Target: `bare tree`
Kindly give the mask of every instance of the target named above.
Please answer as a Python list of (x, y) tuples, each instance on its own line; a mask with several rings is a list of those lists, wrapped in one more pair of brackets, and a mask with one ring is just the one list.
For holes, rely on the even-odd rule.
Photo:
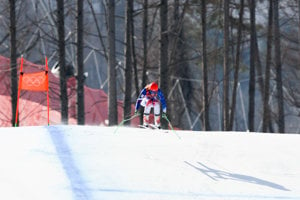
[[(169, 85), (172, 89), (171, 90), (173, 94), (171, 95), (169, 94), (168, 104), (169, 110), (168, 108), (168, 113), (173, 125), (179, 127), (181, 126), (180, 122), (184, 116), (180, 114), (185, 108), (179, 107), (178, 104), (185, 98), (184, 93), (181, 93), (179, 88), (184, 87), (184, 84), (178, 78), (185, 78), (188, 73), (188, 69), (187, 62), (185, 62), (185, 54), (186, 50), (184, 34), (184, 19), (187, 9), (190, 0), (186, 0), (182, 5), (183, 1), (178, 0), (174, 0), (173, 7), (173, 17), (171, 23), (171, 27), (169, 33), (169, 78)], [(175, 93), (174, 89), (176, 88), (177, 90)]]
[(132, 8), (131, 23), (131, 42), (132, 60), (132, 64), (134, 72), (134, 78), (136, 94), (136, 98), (138, 98), (139, 94), (140, 91), (138, 82), (139, 78), (138, 79), (137, 61), (137, 57), (135, 43), (135, 25), (133, 16), (134, 12), (134, 7), (132, 2)]
[[(160, 9), (160, 29), (161, 27), (160, 34), (160, 87), (162, 91), (164, 94), (168, 94), (168, 42), (169, 44), (168, 37), (168, 0), (161, 0)], [(164, 120), (161, 127), (166, 128), (166, 124)], [(167, 102), (167, 97), (166, 100)]]
[(244, 0), (240, 0), (240, 8), (239, 17), (238, 28), (237, 39), (236, 54), (235, 65), (234, 78), (234, 82), (232, 96), (232, 101), (230, 117), (229, 126), (229, 130), (232, 130), (233, 128), (233, 123), (235, 114), (236, 104), (236, 100), (238, 81), (240, 69), (240, 56), (242, 37), (243, 18), (244, 12)]
[(146, 84), (147, 80), (147, 76), (146, 75), (148, 59), (147, 60), (148, 54), (148, 44), (147, 46), (148, 38), (148, 0), (144, 0), (143, 5), (143, 9), (144, 13), (143, 14), (143, 37), (142, 35), (143, 41), (143, 64), (142, 77), (142, 81), (141, 88), (143, 88)]
[(109, 124), (110, 126), (115, 125), (118, 123), (117, 106), (116, 76), (116, 71), (115, 66), (116, 68), (115, 43), (115, 0), (111, 0), (109, 1), (108, 2), (108, 45), (109, 50), (108, 53), (108, 116)]
[[(147, 76), (146, 74), (148, 66), (148, 0), (144, 0), (143, 3), (143, 14), (142, 31), (142, 35), (143, 51), (142, 76), (142, 81), (140, 87), (141, 88), (145, 87), (147, 80)], [(140, 124), (144, 123), (143, 122), (143, 115), (140, 115)], [(143, 109), (143, 108), (144, 107), (140, 108)], [(137, 95), (139, 95), (138, 93)]]
[(83, 23), (83, 0), (77, 0), (77, 123), (81, 125), (85, 124), (85, 117), (84, 112), (85, 114), (84, 101), (84, 79), (85, 81), (84, 72), (83, 51), (83, 28), (84, 30)]
[(230, 130), (229, 129), (228, 124), (229, 126), (229, 1), (223, 1), (224, 11), (224, 34), (223, 38), (224, 42), (224, 50), (223, 48), (224, 54), (224, 62), (223, 66), (224, 70), (223, 81), (223, 129), (226, 131)]
[[(238, 84), (241, 75), (250, 78), (249, 85), (241, 84), (241, 89), (249, 88), (245, 100), (249, 103), (245, 117), (252, 132), (256, 128), (255, 124), (262, 117), (262, 132), (273, 132), (273, 126), (278, 126), (278, 133), (286, 123), (289, 131), (299, 116), (295, 116), (298, 106), (297, 97), (299, 93), (297, 89), (298, 58), (299, 44), (295, 33), (300, 17), (300, 0), (284, 3), (271, 1), (281, 7), (278, 16), (282, 20), (276, 42), (281, 48), (275, 48), (274, 12), (268, 26), (252, 20), (255, 13), (254, 9), (266, 5), (258, 0), (220, 1), (161, 0), (117, 1), (114, 16), (116, 21), (113, 26), (117, 30), (108, 31), (109, 5), (111, 1), (95, 1), (91, 0), (63, 1), (32, 0), (30, 4), (25, 1), (0, 1), (2, 19), (0, 25), (0, 52), (11, 59), (9, 88), (13, 112), (6, 117), (8, 121), (14, 121), (16, 98), (17, 79), (17, 58), (21, 53), (30, 61), (36, 63), (43, 63), (44, 54), (48, 56), (50, 69), (57, 60), (62, 73), (61, 83), (62, 89), (55, 92), (53, 98), (57, 98), (63, 103), (53, 109), (60, 111), (62, 115), (62, 121), (66, 122), (70, 117), (77, 117), (77, 124), (87, 123), (84, 117), (84, 100), (80, 96), (85, 96), (84, 91), (80, 92), (85, 82), (88, 87), (107, 89), (110, 96), (109, 105), (111, 109), (108, 115), (114, 115), (114, 119), (109, 117), (110, 122), (117, 121), (117, 90), (125, 87), (117, 84), (124, 79), (117, 79), (116, 56), (125, 57), (124, 43), (125, 29), (118, 29), (124, 25), (125, 14), (124, 10), (125, 4), (133, 2), (132, 17), (128, 42), (131, 47), (127, 56), (131, 67), (132, 75), (131, 79), (132, 93), (139, 94), (139, 88), (144, 87), (149, 80), (155, 80), (159, 82), (162, 90), (168, 99), (168, 114), (173, 125), (185, 129), (192, 128), (196, 130), (202, 127), (205, 131), (206, 111), (205, 105), (222, 102), (224, 111), (215, 106), (210, 106), (209, 120), (215, 120), (222, 118), (219, 123), (209, 123), (211, 129), (219, 128), (225, 130), (244, 129), (244, 120), (240, 119), (245, 114), (244, 109), (238, 98)], [(77, 87), (66, 88), (65, 82), (69, 76), (66, 68), (71, 65), (77, 68)], [(243, 51), (248, 54), (248, 50), (243, 50), (242, 46), (246, 43), (251, 47), (250, 71), (244, 71), (242, 63), (248, 62), (248, 57), (241, 56)], [(80, 30), (80, 7), (81, 1), (85, 2), (88, 12), (84, 12), (84, 29)], [(255, 109), (256, 102), (260, 94), (264, 105), (264, 110), (261, 117)], [(276, 108), (269, 105), (271, 101), (271, 86), (274, 83), (276, 92)], [(251, 27), (250, 20), (241, 19), (243, 3), (247, 11), (251, 15)], [(258, 44), (266, 40), (266, 64)], [(65, 37), (59, 35), (58, 24), (64, 18)], [(67, 101), (73, 97), (77, 88), (77, 106), (70, 106)], [(15, 2), (15, 28), (10, 13), (10, 5)], [(80, 77), (84, 69), (91, 75), (85, 80)], [(126, 92), (126, 104), (131, 104), (131, 96)], [(223, 18), (228, 23), (229, 29), (228, 36), (223, 35), (227, 30)], [(59, 18), (59, 3), (65, 7)], [(219, 71), (224, 72), (224, 83), (219, 78)], [(240, 17), (229, 14), (236, 11), (240, 11)], [(207, 95), (205, 91), (205, 81), (209, 81)], [(80, 41), (80, 31), (83, 31), (84, 40)], [(64, 54), (59, 53), (63, 44), (65, 50)], [(272, 81), (272, 68), (274, 64), (274, 82)], [(207, 22), (194, 23), (201, 18)], [(268, 35), (264, 33), (273, 34), (272, 39), (268, 39)], [(287, 78), (283, 80), (278, 69)], [(218, 91), (220, 82), (225, 84)], [(288, 114), (289, 118), (285, 123), (284, 118)], [(115, 88), (113, 93), (109, 92), (110, 88)], [(284, 83), (290, 87), (282, 88)], [(233, 80), (232, 89), (229, 83)], [(197, 44), (201, 44), (201, 48), (197, 48)], [(17, 31), (17, 37), (12, 34)], [(109, 51), (114, 53), (109, 57)], [(109, 77), (110, 83), (105, 80)], [(249, 4), (249, 12), (246, 8)], [(199, 62), (203, 62), (199, 68)], [(202, 125), (198, 122), (202, 119)], [(205, 76), (205, 65), (207, 72)], [(202, 11), (206, 7), (207, 11)]]
[(268, 22), (268, 26), (267, 45), (267, 53), (266, 60), (265, 79), (265, 86), (264, 93), (263, 110), (264, 108), (263, 115), (263, 121), (262, 130), (263, 132), (267, 132), (268, 130), (268, 125), (270, 122), (270, 116), (269, 101), (270, 91), (269, 93), (270, 87), (270, 71), (272, 59), (272, 41), (273, 21), (273, 0), (269, 0)]
[(255, 28), (256, 24), (255, 19), (255, 6), (256, 8), (255, 0), (250, 0), (250, 62), (249, 81), (249, 100), (248, 119), (248, 128), (250, 132), (254, 131), (255, 110), (255, 86), (256, 82), (255, 77), (255, 53), (256, 55), (255, 48), (255, 33), (256, 29)]
[(283, 91), (282, 74), (281, 54), (280, 39), (280, 35), (279, 16), (279, 2), (275, 0), (273, 5), (274, 7), (274, 38), (275, 56), (276, 76), (276, 87), (277, 91), (278, 111), (278, 130), (280, 133), (284, 133), (285, 131), (284, 103)]
[[(126, 119), (130, 117), (131, 113), (131, 100), (132, 80), (132, 41), (131, 43), (132, 35), (131, 37), (132, 29), (132, 19), (133, 5), (133, 1), (131, 0), (127, 0), (126, 2), (126, 6), (125, 27), (125, 76), (125, 90), (124, 103), (124, 107), (123, 118)], [(130, 120), (125, 123), (130, 124)]]
[[(298, 0), (298, 44), (300, 44), (300, 0)], [(300, 49), (299, 47), (298, 53), (299, 57), (300, 58)], [(298, 63), (299, 67), (300, 65), (300, 59), (299, 58), (299, 60)]]
[(208, 81), (207, 62), (207, 54), (206, 35), (206, 1), (204, 0), (202, 0), (201, 10), (202, 30), (202, 66), (203, 82), (202, 86), (203, 90), (203, 107), (204, 111), (203, 124), (203, 130), (208, 131), (210, 130), (209, 119), (209, 111), (208, 92)]
[(64, 1), (58, 0), (57, 1), (57, 27), (58, 35), (59, 61), (60, 71), (59, 69), (60, 75), (60, 89), (61, 109), (61, 122), (67, 124), (68, 122), (68, 98), (67, 91), (66, 76), (65, 55), (65, 43), (64, 14)]
[(10, 57), (11, 77), (11, 87), (12, 115), (12, 126), (14, 125), (16, 116), (17, 95), (18, 89), (17, 67), (17, 55), (16, 36), (16, 23), (15, 4), (15, 0), (9, 0), (10, 10)]

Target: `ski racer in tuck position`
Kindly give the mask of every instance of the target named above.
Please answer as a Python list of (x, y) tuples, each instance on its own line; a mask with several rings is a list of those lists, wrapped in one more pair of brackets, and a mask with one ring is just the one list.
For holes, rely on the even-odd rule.
[(137, 113), (140, 106), (144, 106), (143, 121), (143, 126), (148, 128), (149, 124), (149, 117), (151, 109), (152, 108), (153, 108), (154, 114), (154, 126), (160, 129), (160, 105), (162, 108), (163, 116), (166, 115), (167, 108), (166, 103), (164, 96), (162, 92), (158, 87), (157, 83), (153, 82), (144, 87), (140, 93), (139, 97), (137, 99), (135, 107), (135, 113)]

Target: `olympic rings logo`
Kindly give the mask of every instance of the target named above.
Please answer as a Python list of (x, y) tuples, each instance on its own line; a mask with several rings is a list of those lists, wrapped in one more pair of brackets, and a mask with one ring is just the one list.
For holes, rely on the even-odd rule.
[(32, 77), (34, 76), (28, 77), (29, 76), (24, 76), (23, 79), (24, 84), (29, 87), (38, 87), (45, 83), (46, 77), (44, 76), (40, 76)]

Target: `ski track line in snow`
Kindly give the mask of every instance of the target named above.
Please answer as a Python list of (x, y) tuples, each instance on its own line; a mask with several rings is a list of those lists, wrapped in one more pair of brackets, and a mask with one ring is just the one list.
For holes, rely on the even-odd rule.
[(59, 159), (67, 176), (68, 180), (69, 179), (74, 196), (74, 200), (78, 200), (87, 199), (85, 200), (91, 199), (91, 195), (88, 192), (89, 190), (85, 183), (84, 179), (81, 175), (80, 171), (76, 165), (74, 160), (72, 156), (72, 153), (64, 137), (64, 132), (59, 127), (55, 126), (51, 126), (46, 129), (48, 130), (57, 153)]

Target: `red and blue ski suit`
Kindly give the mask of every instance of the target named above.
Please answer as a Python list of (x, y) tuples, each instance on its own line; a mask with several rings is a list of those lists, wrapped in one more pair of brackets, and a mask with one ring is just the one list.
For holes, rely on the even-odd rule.
[(157, 91), (154, 91), (150, 90), (150, 86), (148, 85), (144, 88), (143, 88), (136, 102), (135, 109), (136, 112), (138, 110), (140, 106), (143, 106), (144, 108), (144, 125), (148, 125), (149, 121), (149, 117), (151, 109), (152, 107), (154, 111), (154, 119), (155, 125), (160, 126), (160, 105), (161, 105), (163, 113), (166, 113), (167, 108), (165, 99), (163, 94), (159, 88)]

